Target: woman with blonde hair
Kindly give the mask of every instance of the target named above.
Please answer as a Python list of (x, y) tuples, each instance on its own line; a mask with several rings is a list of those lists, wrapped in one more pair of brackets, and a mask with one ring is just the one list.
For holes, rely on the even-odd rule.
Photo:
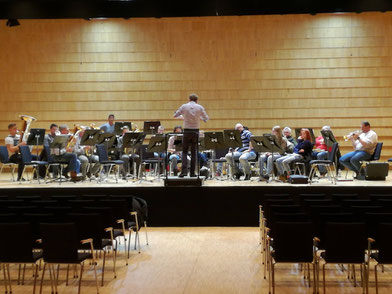
[[(270, 152), (266, 152), (268, 153), (265, 153), (259, 157), (260, 177), (262, 179), (268, 180), (272, 173), (273, 166), (273, 162), (277, 159), (284, 156), (278, 153), (274, 153), (273, 156)], [(290, 145), (292, 145), (287, 139), (287, 138), (283, 136), (281, 127), (279, 126), (274, 126), (272, 129), (272, 135), (275, 135), (277, 139), (278, 145), (287, 152), (289, 148)], [(267, 163), (266, 170), (265, 167), (265, 163)], [(265, 173), (262, 172), (265, 170)]]

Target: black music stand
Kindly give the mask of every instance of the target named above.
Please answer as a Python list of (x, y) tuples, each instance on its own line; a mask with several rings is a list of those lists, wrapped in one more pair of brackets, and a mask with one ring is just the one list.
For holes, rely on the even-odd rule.
[[(132, 149), (132, 154), (136, 153), (137, 148), (141, 146), (146, 136), (147, 135), (143, 132), (126, 132), (123, 137), (123, 141), (122, 148), (128, 148)], [(137, 178), (137, 174), (135, 162), (133, 159), (134, 165), (133, 169), (134, 173), (133, 178)], [(142, 154), (140, 154), (140, 162), (142, 162)]]
[[(253, 148), (256, 152), (264, 153), (267, 152), (271, 153), (272, 158), (272, 162), (274, 165), (274, 153), (284, 154), (285, 150), (281, 147), (278, 141), (276, 136), (271, 134), (265, 134), (262, 136), (253, 136), (251, 137), (251, 141)], [(272, 172), (272, 176), (270, 182), (274, 180), (275, 182), (275, 175), (274, 168), (273, 166)], [(260, 177), (261, 179), (261, 175), (260, 173)]]
[(301, 129), (308, 129), (310, 133), (311, 137), (311, 143), (314, 144), (316, 140), (315, 141), (315, 137), (314, 133), (313, 128), (297, 128), (295, 129), (296, 139), (297, 140), (299, 139), (297, 138), (301, 135), (300, 134)]
[(124, 126), (128, 126), (130, 131), (131, 129), (132, 131), (132, 123), (130, 122), (115, 122), (114, 131), (114, 132), (117, 136), (121, 136), (122, 134), (122, 130)]
[(210, 166), (211, 174), (211, 178), (215, 178), (215, 172), (214, 163), (216, 160), (216, 151), (219, 150), (225, 149), (226, 147), (224, 139), (224, 135), (223, 132), (205, 132), (204, 135), (204, 149), (207, 150), (212, 150), (212, 156)]
[[(163, 153), (165, 154), (164, 165), (165, 176), (167, 179), (167, 168), (166, 170), (167, 162), (167, 147), (168, 143), (167, 138), (166, 136), (153, 136), (152, 138), (151, 136), (149, 143), (147, 147), (147, 152), (157, 153), (159, 154)], [(158, 164), (162, 163), (161, 162), (161, 160), (159, 156), (157, 160)], [(160, 171), (158, 174), (158, 179), (160, 179)]]
[(333, 143), (337, 143), (337, 141), (331, 130), (321, 130), (321, 134), (324, 139), (324, 141), (327, 146), (328, 147), (332, 147)]
[[(234, 153), (233, 147), (234, 148), (241, 148), (242, 146), (241, 133), (239, 130), (231, 129), (229, 130), (224, 130), (223, 132), (225, 145), (229, 150), (233, 157)], [(232, 171), (230, 175), (232, 178), (233, 176)], [(233, 160), (233, 164), (235, 164), (234, 159), (234, 157)]]
[[(66, 148), (67, 143), (69, 138), (68, 135), (56, 135), (53, 140), (49, 147), (52, 149), (58, 149), (59, 156), (61, 154), (61, 150)], [(62, 173), (61, 162), (61, 159), (55, 163), (60, 165), (60, 173), (59, 171), (60, 176), (59, 181), (62, 182)]]
[(144, 133), (148, 134), (152, 134), (153, 135), (157, 133), (158, 129), (158, 128), (161, 124), (160, 121), (145, 121), (144, 123), (144, 127), (143, 129)]
[(113, 133), (101, 133), (98, 138), (97, 143), (98, 144), (105, 144), (106, 149), (109, 151), (109, 148), (112, 148), (114, 144), (116, 139), (116, 135)]
[[(89, 157), (88, 155), (89, 165), (89, 169), (91, 168), (92, 164), (92, 157), (94, 153), (94, 149), (93, 146), (95, 146), (97, 144), (100, 133), (101, 135), (101, 130), (99, 129), (86, 129), (81, 139), (80, 144), (80, 145), (85, 146), (90, 146), (91, 153)], [(90, 180), (91, 182), (91, 177)]]
[(32, 128), (28, 137), (26, 145), (33, 145), (36, 147), (37, 157), (38, 158), (39, 156), (38, 152), (39, 154), (38, 146), (43, 145), (44, 141), (45, 131), (45, 129), (41, 128)]

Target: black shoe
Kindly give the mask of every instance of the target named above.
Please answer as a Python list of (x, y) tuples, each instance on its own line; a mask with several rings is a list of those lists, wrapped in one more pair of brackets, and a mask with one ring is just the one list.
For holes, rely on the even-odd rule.
[(76, 177), (71, 177), (71, 181), (74, 182), (78, 182), (83, 180), (83, 177), (81, 176), (74, 176)]
[(62, 174), (64, 178), (69, 179), (68, 172), (67, 171), (63, 171)]
[(246, 174), (244, 180), (246, 181), (251, 179), (251, 176), (248, 174)]
[(188, 175), (185, 173), (181, 173), (177, 176), (181, 178), (182, 178)]
[(192, 174), (191, 172), (190, 177), (197, 177), (197, 174), (193, 173)]

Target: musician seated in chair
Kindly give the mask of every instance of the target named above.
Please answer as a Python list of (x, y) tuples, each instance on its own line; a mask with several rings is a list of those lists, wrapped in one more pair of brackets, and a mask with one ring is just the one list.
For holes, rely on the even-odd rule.
[(294, 145), (290, 145), (292, 146), (291, 152), (289, 153), (292, 153), (294, 146), (298, 144), (297, 143), (296, 141), (292, 136), (292, 131), (290, 127), (285, 127), (283, 130), (283, 134), (286, 139)]
[(257, 154), (250, 145), (250, 139), (253, 134), (240, 123), (235, 124), (235, 129), (241, 131), (241, 136), (242, 146), (241, 148), (237, 148), (233, 151), (226, 154), (225, 158), (227, 162), (230, 166), (233, 174), (237, 179), (240, 179), (242, 173), (240, 168), (236, 161), (238, 159), (241, 164), (245, 174), (245, 180), (249, 180), (251, 174), (250, 165), (248, 161), (256, 158)]
[[(274, 153), (272, 157), (272, 154), (268, 152), (263, 154), (259, 157), (259, 159), (260, 177), (263, 179), (268, 180), (272, 173), (273, 165), (276, 160), (285, 155), (282, 155), (278, 153)], [(286, 151), (286, 153), (291, 153), (290, 151), (293, 144), (282, 134), (282, 129), (278, 126), (274, 126), (272, 129), (272, 134), (276, 136), (280, 147)], [(267, 164), (266, 169), (265, 166), (266, 162)]]
[(361, 163), (359, 162), (369, 160), (374, 152), (378, 141), (378, 137), (376, 133), (372, 130), (369, 122), (365, 121), (361, 123), (361, 127), (362, 133), (358, 132), (354, 132), (349, 135), (348, 138), (351, 142), (353, 147), (354, 147), (354, 151), (348, 153), (342, 156), (338, 161), (347, 168), (355, 172), (356, 174), (355, 179), (360, 175)]
[[(5, 145), (7, 146), (10, 162), (19, 164), (18, 165), (18, 174), (17, 181), (20, 181), (21, 179), (24, 166), (22, 162), (22, 160), (19, 149), (19, 146), (24, 145), (26, 145), (26, 142), (22, 141), (21, 140), (21, 136), (16, 132), (18, 132), (17, 127), (15, 123), (12, 123), (8, 125), (9, 134), (5, 139)], [(37, 160), (37, 156), (36, 155), (32, 155), (33, 160)]]
[[(83, 178), (77, 175), (80, 171), (80, 162), (77, 158), (76, 154), (72, 153), (72, 148), (65, 148), (60, 150), (57, 148), (51, 148), (50, 150), (52, 158), (56, 161), (62, 162), (67, 164), (67, 168), (63, 170), (63, 174), (67, 179), (68, 177), (68, 172), (70, 172), (72, 182), (73, 181), (79, 181)], [(60, 134), (63, 135), (67, 135), (72, 136), (69, 134), (69, 130), (67, 125), (61, 125), (59, 126)]]
[[(332, 147), (327, 148), (326, 142), (324, 142), (324, 137), (321, 135), (315, 139), (315, 144), (312, 153), (312, 157), (313, 159), (322, 160), (327, 160), (328, 158), (328, 152), (332, 152)], [(326, 167), (322, 165), (318, 165), (318, 169), (320, 173), (320, 176), (324, 176), (327, 172)], [(330, 126), (323, 126), (321, 130), (322, 131), (331, 131), (331, 130)]]
[(73, 151), (77, 156), (80, 163), (80, 167), (83, 179), (85, 179), (87, 176), (91, 178), (92, 176), (99, 177), (98, 173), (100, 168), (99, 157), (93, 154), (93, 148), (90, 146), (86, 146), (80, 145), (81, 141), (86, 129), (85, 127), (81, 127), (81, 128), (77, 133), (75, 139), (75, 143), (73, 147)]
[(298, 143), (294, 148), (293, 153), (279, 158), (276, 161), (277, 170), (281, 180), (285, 182), (290, 175), (291, 175), (291, 171), (290, 164), (294, 162), (303, 161), (305, 158), (310, 156), (312, 151), (311, 137), (310, 133), (308, 129), (302, 129), (297, 141)]

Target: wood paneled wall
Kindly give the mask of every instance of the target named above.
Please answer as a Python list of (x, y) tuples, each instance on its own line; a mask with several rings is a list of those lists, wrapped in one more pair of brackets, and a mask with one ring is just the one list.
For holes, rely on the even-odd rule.
[[(318, 131), (323, 125), (330, 125), (339, 139), (350, 131), (359, 129), (361, 120), (369, 120), (384, 144), (383, 159), (392, 157), (392, 136), (389, 127), (392, 121), (392, 13), (295, 15), (247, 16), (154, 19), (60, 20), (22, 20), (19, 27), (0, 26), (0, 137), (6, 136), (8, 122), (19, 122), (18, 114), (27, 114), (38, 118), (32, 126), (48, 128), (51, 122), (89, 125), (92, 121), (99, 125), (105, 122), (109, 113), (115, 114), (117, 120), (129, 120), (142, 127), (144, 120), (160, 120), (167, 130), (182, 122), (172, 119), (173, 112), (195, 91), (212, 119), (202, 127), (206, 130), (219, 130), (233, 127), (237, 122), (241, 122), (257, 135), (269, 132), (274, 125), (297, 127), (312, 127)], [(343, 153), (352, 149), (347, 142), (342, 142)]]

